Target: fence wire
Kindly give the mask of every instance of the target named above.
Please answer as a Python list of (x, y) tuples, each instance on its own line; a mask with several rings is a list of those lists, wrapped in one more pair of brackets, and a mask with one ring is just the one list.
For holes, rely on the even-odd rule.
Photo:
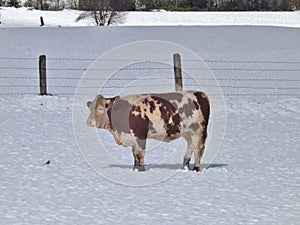
[[(224, 77), (218, 77), (216, 80), (226, 82), (235, 82), (234, 85), (220, 84), (220, 86), (207, 85), (203, 84), (203, 87), (219, 87), (224, 90), (224, 96), (300, 96), (299, 88), (300, 76), (300, 61), (247, 60), (229, 60), (207, 59), (203, 61), (210, 66), (206, 68), (200, 67), (184, 67), (184, 62), (197, 62), (197, 60), (182, 59), (183, 69), (193, 69), (201, 71), (209, 70), (219, 72), (224, 71)], [(38, 91), (39, 76), (38, 57), (0, 57), (0, 95), (4, 96), (31, 95), (36, 95)], [(80, 61), (89, 64), (98, 59), (94, 58), (75, 58), (47, 57), (47, 61), (51, 65), (47, 67), (47, 81), (49, 81), (47, 86), (48, 90), (52, 90), (51, 94), (58, 95), (74, 95), (78, 83), (81, 79), (80, 75), (89, 69), (87, 65), (81, 67), (75, 64)], [(152, 71), (157, 70), (168, 71), (172, 71), (174, 67), (156, 67), (114, 68), (105, 68), (93, 69), (97, 71), (110, 71), (114, 70), (123, 71)], [(112, 77), (109, 84), (104, 87), (110, 89), (124, 88), (124, 85), (120, 85), (118, 81), (133, 81), (137, 78), (131, 77)], [(139, 62), (139, 59), (114, 60), (110, 59), (101, 59), (104, 61), (116, 61)], [(156, 78), (159, 83), (159, 79), (174, 81), (172, 73), (168, 78)], [(85, 80), (104, 81), (104, 78), (87, 78)], [(194, 79), (183, 75), (183, 81), (190, 81)], [(204, 81), (214, 80), (214, 78), (208, 77), (200, 77)], [(187, 82), (184, 87), (194, 87), (198, 86)], [(70, 76), (68, 72), (78, 72), (77, 76)], [(249, 91), (246, 93), (237, 93), (233, 90)], [(152, 87), (146, 81), (143, 87)], [(95, 86), (88, 86), (83, 89), (94, 88), (98, 88)], [(168, 85), (160, 83), (156, 85), (163, 87)], [(140, 86), (130, 85), (129, 88), (142, 87)], [(59, 81), (70, 83), (60, 85)], [(159, 63), (167, 60), (156, 59)], [(54, 66), (57, 62), (61, 62), (60, 66)], [(253, 72), (255, 72), (255, 77), (250, 77)], [(268, 77), (264, 77), (267, 72)]]

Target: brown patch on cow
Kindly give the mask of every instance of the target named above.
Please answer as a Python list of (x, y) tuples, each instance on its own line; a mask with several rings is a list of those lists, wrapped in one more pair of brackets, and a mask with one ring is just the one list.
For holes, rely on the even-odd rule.
[(200, 127), (198, 123), (193, 123), (188, 127), (194, 131), (197, 131), (199, 128)]
[(179, 126), (181, 121), (181, 118), (179, 114), (177, 113), (173, 115), (172, 118), (173, 123)]
[(110, 124), (111, 129), (118, 132), (128, 133), (128, 134), (132, 133), (136, 138), (138, 144), (140, 148), (144, 150), (146, 145), (146, 139), (148, 134), (149, 128), (149, 118), (146, 116), (142, 117), (141, 113), (142, 111), (141, 107), (137, 105), (132, 105), (126, 100), (121, 99), (114, 101), (110, 108), (108, 108), (107, 113), (109, 118)]
[(194, 95), (195, 95), (197, 99), (197, 103), (199, 104), (202, 114), (204, 118), (204, 121), (202, 121), (201, 125), (207, 126), (209, 118), (210, 110), (209, 101), (207, 96), (202, 92), (195, 92)]
[(199, 105), (194, 99), (193, 102), (196, 108), (196, 110), (199, 110)]
[(174, 136), (175, 134), (180, 133), (180, 124), (181, 118), (177, 111), (176, 113), (176, 108), (170, 102), (165, 99), (155, 96), (151, 96), (152, 99), (159, 105), (159, 109), (161, 114), (161, 118), (164, 122), (164, 126), (166, 130), (166, 133), (168, 137)]
[(111, 129), (121, 132), (128, 133), (130, 133), (129, 118), (130, 113), (132, 105), (131, 107), (131, 105), (128, 101), (120, 99), (120, 100), (115, 101), (113, 105), (108, 110), (108, 115), (110, 123)]
[(150, 100), (149, 101), (146, 97), (142, 102), (144, 105), (148, 107), (149, 105), (150, 112), (151, 114), (155, 111), (156, 107), (154, 102)]
[(189, 100), (188, 98), (188, 103), (184, 104), (183, 107), (179, 109), (179, 113), (181, 114), (185, 114), (186, 118), (191, 117), (193, 114), (194, 109), (195, 111), (195, 105), (190, 98)]
[(149, 101), (150, 107), (150, 113), (153, 113), (155, 111), (156, 107), (154, 102), (153, 101)]
[(144, 104), (147, 106), (148, 106), (148, 99), (146, 98), (141, 102)]
[(146, 115), (143, 119), (141, 115), (142, 114), (136, 115), (132, 113), (134, 112), (130, 112), (129, 119), (129, 124), (130, 128), (137, 139), (137, 142), (141, 149), (145, 150), (146, 140), (148, 135), (149, 127), (149, 119)]
[(149, 129), (149, 118), (146, 116), (142, 117), (141, 113), (142, 111), (141, 107), (137, 105), (131, 105), (128, 101), (120, 99), (120, 100), (115, 101), (112, 107), (108, 111), (111, 127), (115, 131), (127, 133), (132, 133), (137, 138), (137, 142), (141, 149), (145, 149), (145, 141), (147, 137)]
[(134, 112), (141, 113), (141, 107), (139, 106), (133, 105), (131, 108), (131, 112)]

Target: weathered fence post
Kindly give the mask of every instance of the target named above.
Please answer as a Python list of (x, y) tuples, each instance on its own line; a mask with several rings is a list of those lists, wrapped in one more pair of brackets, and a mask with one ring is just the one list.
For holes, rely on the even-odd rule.
[(175, 90), (178, 91), (182, 91), (183, 89), (182, 77), (181, 60), (180, 54), (177, 53), (173, 55), (174, 70), (175, 82)]
[(47, 95), (47, 91), (46, 76), (46, 56), (44, 55), (40, 55), (39, 58), (39, 70), (40, 86), (40, 95)]

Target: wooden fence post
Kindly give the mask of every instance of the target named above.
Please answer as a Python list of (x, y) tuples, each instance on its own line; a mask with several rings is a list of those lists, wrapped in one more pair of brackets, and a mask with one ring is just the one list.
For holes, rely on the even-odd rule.
[(40, 55), (39, 58), (39, 70), (40, 86), (40, 95), (47, 95), (47, 91), (46, 76), (46, 56), (44, 55)]
[(40, 16), (40, 26), (44, 26), (45, 24), (42, 16)]
[(180, 54), (177, 53), (173, 55), (174, 70), (175, 82), (175, 90), (178, 91), (182, 91), (183, 89), (182, 76), (181, 59)]

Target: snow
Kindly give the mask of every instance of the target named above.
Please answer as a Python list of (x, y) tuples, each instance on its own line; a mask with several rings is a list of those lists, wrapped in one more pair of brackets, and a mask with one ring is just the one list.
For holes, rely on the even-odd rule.
[[(288, 12), (179, 12), (158, 11), (154, 12), (127, 12), (123, 13), (123, 19), (118, 23), (113, 26), (200, 26), (241, 25), (264, 26), (300, 27), (300, 11)], [(2, 23), (0, 27), (38, 27), (40, 24), (40, 17), (42, 15), (46, 26), (54, 27), (63, 26), (95, 26), (95, 22), (91, 19), (82, 20), (76, 23), (76, 18), (80, 15), (81, 11), (72, 10), (54, 11), (49, 11), (31, 10), (24, 8), (8, 8), (2, 7), (0, 9), (1, 19)]]
[(93, 25), (92, 22), (88, 23), (88, 22), (82, 23), (84, 22), (75, 22), (76, 18), (80, 15), (80, 11), (71, 10), (55, 11), (50, 11), (30, 10), (26, 8), (9, 8), (3, 7), (0, 8), (1, 20), (1, 27), (36, 27), (40, 26), (40, 17), (42, 16), (46, 26), (58, 27), (59, 26), (80, 26)]
[[(0, 118), (1, 135), (0, 144), (0, 224), (297, 224), (300, 218), (299, 209), (299, 144), (300, 102), (299, 83), (300, 57), (299, 40), (300, 30), (296, 28), (244, 26), (184, 27), (145, 27), (125, 26), (98, 28), (94, 27), (72, 28), (19, 28), (25, 24), (16, 22), (0, 30)], [(227, 120), (223, 142), (218, 154), (211, 165), (203, 165), (200, 173), (180, 170), (183, 155), (171, 164), (165, 164), (158, 154), (160, 150), (165, 157), (177, 142), (168, 143), (146, 153), (147, 172), (143, 173), (131, 172), (132, 157), (130, 149), (116, 145), (108, 132), (99, 131), (99, 136), (104, 140), (111, 157), (120, 162), (104, 170), (128, 179), (128, 184), (123, 185), (96, 172), (84, 159), (74, 132), (73, 109), (78, 106), (88, 116), (86, 105), (74, 105), (74, 93), (86, 71), (97, 58), (122, 45), (141, 40), (155, 40), (174, 43), (191, 50), (204, 59), (219, 83), (224, 94)], [(164, 69), (168, 65), (151, 62), (138, 62), (113, 75), (130, 80), (116, 79), (109, 80), (103, 92), (107, 97), (122, 92), (126, 86), (140, 85), (146, 92), (158, 88), (168, 91), (172, 88), (172, 68)], [(38, 57), (41, 53), (47, 55), (48, 92), (55, 96), (38, 96)], [(129, 184), (138, 179), (152, 179), (154, 175), (173, 174), (154, 184), (137, 187)], [(186, 74), (184, 78), (184, 89), (199, 88)], [(135, 80), (150, 77), (157, 79), (157, 87), (150, 81), (143, 85)], [(142, 70), (128, 70), (136, 67), (153, 68)], [(5, 17), (2, 9), (2, 25), (5, 26)], [(205, 70), (199, 70), (199, 76), (206, 74)], [(190, 62), (183, 58), (183, 66)], [(101, 165), (103, 159), (95, 158)], [(171, 81), (165, 87), (163, 81)], [(211, 150), (208, 144), (206, 154)], [(44, 165), (49, 159), (50, 165)], [(158, 51), (157, 57), (162, 57)]]
[(127, 14), (124, 24), (126, 26), (130, 25), (133, 26), (151, 26), (154, 24), (162, 26), (171, 26), (175, 25), (192, 26), (199, 26), (197, 25), (206, 26), (234, 25), (243, 25), (266, 26), (273, 26), (296, 27), (300, 27), (300, 13), (298, 12), (230, 12), (132, 12)]

